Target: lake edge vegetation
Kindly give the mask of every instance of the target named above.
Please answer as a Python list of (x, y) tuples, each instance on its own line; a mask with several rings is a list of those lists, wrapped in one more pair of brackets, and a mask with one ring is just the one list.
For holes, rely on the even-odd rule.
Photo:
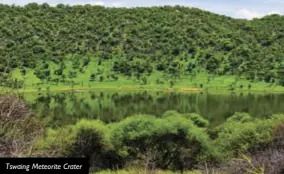
[(208, 128), (208, 121), (195, 113), (181, 114), (175, 111), (168, 111), (160, 117), (148, 115), (138, 115), (127, 118), (119, 122), (106, 124), (98, 120), (90, 120), (82, 119), (74, 124), (56, 128), (49, 128), (46, 125), (30, 112), (21, 99), (12, 95), (1, 95), (1, 104), (6, 100), (6, 104), (1, 105), (1, 122), (0, 139), (1, 156), (12, 156), (16, 157), (25, 156), (86, 156), (90, 158), (91, 172), (98, 172), (105, 169), (103, 173), (114, 172), (118, 169), (124, 169), (120, 173), (137, 171), (154, 172), (160, 170), (177, 172), (196, 171), (195, 173), (202, 172), (229, 173), (279, 173), (283, 172), (284, 151), (283, 147), (284, 139), (283, 127), (284, 119), (284, 115), (280, 114), (261, 119), (252, 117), (245, 113), (237, 113), (231, 117), (224, 123), (214, 128)]

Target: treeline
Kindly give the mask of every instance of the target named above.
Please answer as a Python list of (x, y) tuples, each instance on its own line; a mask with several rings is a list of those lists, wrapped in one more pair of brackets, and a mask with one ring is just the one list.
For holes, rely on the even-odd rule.
[[(108, 67), (113, 73), (108, 75), (110, 79), (118, 80), (117, 74), (137, 77), (147, 84), (146, 76), (156, 71), (160, 71), (173, 78), (183, 75), (194, 76), (201, 71), (205, 71), (215, 75), (233, 75), (253, 81), (263, 81), (274, 84), (284, 85), (284, 31), (284, 17), (277, 15), (267, 16), (261, 19), (255, 19), (251, 21), (233, 19), (229, 17), (218, 15), (198, 9), (178, 6), (172, 7), (168, 6), (145, 8), (107, 8), (99, 6), (82, 5), (72, 6), (60, 4), (55, 7), (51, 7), (47, 4), (40, 4), (32, 3), (23, 7), (0, 5), (0, 39), (0, 72), (2, 81), (9, 79), (9, 73), (15, 68), (21, 69), (21, 73), (25, 75), (27, 67), (35, 70), (35, 75), (42, 80), (51, 80), (59, 82), (67, 78), (63, 71), (66, 67), (64, 60), (71, 57), (74, 70), (69, 72), (68, 77), (73, 78), (79, 72), (84, 73), (84, 69), (94, 57), (98, 58), (97, 64), (101, 64), (106, 61), (112, 61), (112, 66)], [(53, 62), (58, 65), (57, 71), (51, 72), (49, 62)], [(105, 77), (99, 75), (98, 80), (103, 81)], [(95, 75), (91, 75), (90, 80), (95, 79)], [(53, 74), (57, 78), (51, 79)]]

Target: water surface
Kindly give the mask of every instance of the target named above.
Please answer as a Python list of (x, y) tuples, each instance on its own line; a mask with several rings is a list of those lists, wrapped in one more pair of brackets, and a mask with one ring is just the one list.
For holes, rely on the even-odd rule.
[(43, 119), (46, 119), (53, 126), (61, 126), (65, 124), (71, 124), (82, 118), (93, 119), (99, 119), (107, 123), (119, 121), (127, 117), (139, 114), (147, 114), (160, 116), (165, 112), (169, 110), (175, 110), (181, 113), (197, 113), (210, 121), (214, 125), (222, 123), (236, 112), (246, 112), (255, 117), (266, 117), (272, 114), (284, 113), (284, 94), (277, 93), (269, 94), (249, 94), (235, 93), (217, 94), (203, 93), (159, 92), (135, 91), (137, 92), (121, 91), (86, 91), (82, 92), (60, 92), (41, 95), (33, 93), (25, 94), (25, 98), (28, 103), (36, 114)]

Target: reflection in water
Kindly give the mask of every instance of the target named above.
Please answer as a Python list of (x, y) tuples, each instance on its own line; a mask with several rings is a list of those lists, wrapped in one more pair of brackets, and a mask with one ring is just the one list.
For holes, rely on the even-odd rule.
[(197, 113), (203, 116), (214, 124), (217, 124), (222, 122), (236, 112), (246, 112), (255, 117), (265, 117), (277, 113), (284, 113), (284, 94), (239, 94), (235, 93), (229, 94), (213, 94), (199, 93), (149, 92), (98, 92), (90, 91), (88, 92), (76, 93), (72, 92), (54, 93), (38, 96), (35, 94), (26, 94), (25, 97), (27, 101), (38, 116), (48, 119), (52, 125), (57, 126), (64, 124), (74, 123), (76, 121), (83, 118), (92, 119), (99, 119), (107, 123), (119, 121), (126, 117), (138, 114), (148, 114), (160, 116), (168, 110), (175, 110), (181, 113)]

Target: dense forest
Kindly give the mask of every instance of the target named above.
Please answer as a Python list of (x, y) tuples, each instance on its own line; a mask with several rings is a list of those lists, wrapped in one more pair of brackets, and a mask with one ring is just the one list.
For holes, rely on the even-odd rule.
[[(284, 17), (279, 15), (271, 15), (260, 19), (248, 20), (241, 20), (215, 14), (198, 9), (179, 6), (173, 7), (169, 6), (145, 8), (108, 8), (100, 6), (83, 5), (71, 6), (60, 4), (55, 7), (44, 4), (31, 3), (23, 7), (18, 6), (0, 5), (0, 75), (1, 85), (22, 87), (22, 81), (11, 81), (11, 73), (17, 68), (24, 77), (28, 70), (33, 70), (33, 74), (42, 81), (59, 83), (74, 78), (80, 74), (84, 74), (85, 68), (92, 62), (97, 65), (103, 65), (87, 75), (90, 81), (119, 80), (119, 76), (129, 77), (137, 79), (147, 84), (147, 77), (156, 72), (161, 72), (166, 79), (174, 79), (184, 76), (195, 76), (202, 71), (217, 76), (230, 75), (243, 79), (259, 82), (264, 81), (271, 84), (284, 85)], [(71, 67), (66, 73), (67, 61), (71, 62)], [(160, 79), (156, 79), (158, 84)]]

